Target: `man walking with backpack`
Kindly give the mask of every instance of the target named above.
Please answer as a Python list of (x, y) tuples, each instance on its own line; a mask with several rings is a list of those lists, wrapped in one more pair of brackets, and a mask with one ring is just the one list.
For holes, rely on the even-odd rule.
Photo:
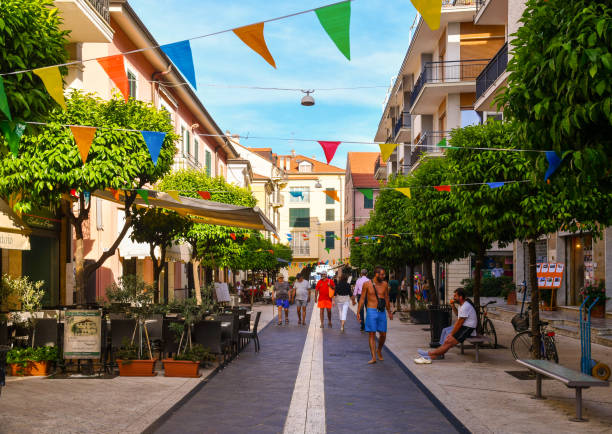
[[(390, 309), (389, 292), (389, 287), (385, 280), (385, 269), (379, 265), (375, 269), (375, 275), (373, 281), (364, 282), (362, 295), (359, 302), (359, 311), (366, 305), (365, 331), (369, 333), (369, 345), (372, 358), (367, 364), (375, 364), (378, 360), (383, 361), (382, 350), (386, 339), (387, 327), (387, 314), (390, 320), (393, 320), (393, 314)], [(376, 348), (376, 332), (378, 335), (378, 348)], [(358, 311), (357, 318), (361, 322), (361, 315)]]

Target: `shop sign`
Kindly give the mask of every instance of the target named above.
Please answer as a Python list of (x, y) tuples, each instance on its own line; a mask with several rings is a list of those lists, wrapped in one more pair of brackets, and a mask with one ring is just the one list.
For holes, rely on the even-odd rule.
[(48, 210), (44, 209), (37, 209), (28, 214), (24, 213), (22, 218), (24, 222), (28, 224), (28, 226), (45, 230), (60, 231), (60, 220), (56, 218), (54, 214)]
[(66, 310), (65, 315), (64, 340), (64, 359), (99, 359), (101, 356), (101, 330), (102, 318), (100, 310)]

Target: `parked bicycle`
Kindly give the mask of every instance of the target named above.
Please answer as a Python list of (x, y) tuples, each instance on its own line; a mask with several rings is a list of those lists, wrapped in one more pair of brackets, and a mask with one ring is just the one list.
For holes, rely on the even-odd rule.
[[(511, 345), (512, 354), (515, 359), (528, 359), (532, 358), (533, 342), (533, 335), (529, 327), (528, 314), (531, 307), (527, 307), (523, 322), (513, 321), (513, 325), (518, 333), (513, 339)], [(559, 360), (555, 340), (555, 332), (547, 329), (549, 322), (539, 321), (540, 337), (540, 359), (553, 361), (557, 364)]]
[(493, 349), (497, 348), (497, 337), (496, 333), (495, 328), (492, 321), (488, 316), (488, 306), (497, 302), (493, 300), (485, 304), (480, 306), (480, 310), (479, 319), (480, 323), (478, 328), (481, 332), (483, 336), (489, 337), (491, 343), (490, 344)]

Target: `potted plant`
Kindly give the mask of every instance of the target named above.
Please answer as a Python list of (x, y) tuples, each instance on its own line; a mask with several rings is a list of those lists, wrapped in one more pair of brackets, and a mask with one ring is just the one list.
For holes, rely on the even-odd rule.
[(50, 362), (56, 362), (59, 358), (59, 351), (57, 347), (51, 346), (43, 346), (34, 348), (14, 348), (8, 351), (7, 356), (7, 363), (10, 367), (11, 375), (18, 376), (44, 376), (48, 375)]
[(206, 348), (199, 344), (194, 344), (185, 349), (180, 353), (176, 354), (173, 359), (164, 359), (165, 377), (179, 377), (196, 378), (200, 376), (199, 371), (200, 363), (208, 364), (215, 361), (216, 357)]
[(597, 299), (598, 299), (597, 303), (593, 307), (591, 311), (591, 316), (597, 318), (601, 318), (605, 317), (605, 307), (606, 301), (610, 298), (606, 296), (605, 281), (600, 281), (598, 284), (588, 285), (580, 290), (581, 301), (588, 297), (589, 299), (586, 304), (589, 306)]
[(429, 312), (427, 306), (427, 304), (420, 295), (416, 295), (412, 301), (411, 299), (411, 305), (414, 304), (415, 308), (410, 311), (410, 316), (413, 322), (417, 324), (429, 324)]
[[(35, 341), (35, 333), (36, 315), (42, 308), (42, 302), (45, 292), (43, 287), (44, 281), (33, 282), (26, 276), (14, 278), (6, 274), (2, 276), (1, 288), (2, 286), (0, 301), (7, 304), (11, 301), (11, 297), (15, 297), (19, 304), (16, 308), (28, 313), (27, 322), (27, 326), (31, 333), (31, 345), (33, 348)], [(11, 315), (14, 323), (21, 322), (20, 314), (16, 312)]]

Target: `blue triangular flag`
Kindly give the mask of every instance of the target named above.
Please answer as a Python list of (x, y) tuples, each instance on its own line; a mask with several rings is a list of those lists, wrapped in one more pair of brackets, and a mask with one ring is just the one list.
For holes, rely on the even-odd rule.
[(166, 133), (164, 132), (149, 131), (143, 130), (141, 133), (144, 139), (149, 151), (152, 160), (155, 166), (156, 165)]
[(298, 197), (302, 197), (303, 199), (303, 192), (301, 191), (290, 191), (290, 195), (297, 198)]
[(502, 187), (505, 183), (506, 182), (490, 182), (486, 183), (491, 189)]
[(195, 89), (197, 89), (195, 73), (190, 43), (187, 39), (179, 42), (163, 45), (159, 48), (166, 54)]
[(548, 180), (551, 175), (557, 170), (560, 165), (562, 160), (561, 159), (555, 151), (546, 151), (546, 157), (548, 161), (549, 165), (549, 166), (545, 174), (545, 181)]

